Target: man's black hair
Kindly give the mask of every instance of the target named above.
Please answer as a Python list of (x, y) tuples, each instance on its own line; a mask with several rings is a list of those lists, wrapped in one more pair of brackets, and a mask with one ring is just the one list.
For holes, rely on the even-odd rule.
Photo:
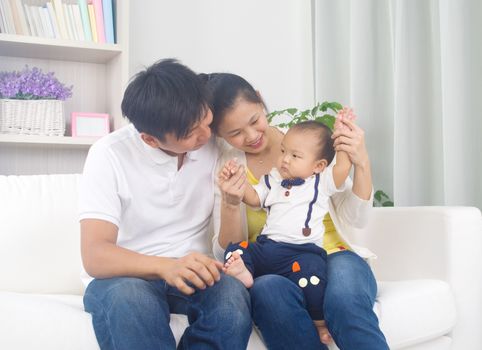
[(165, 59), (157, 62), (135, 75), (125, 91), (121, 106), (122, 113), (135, 127), (139, 132), (143, 132), (157, 138), (161, 141), (165, 141), (165, 134), (172, 133), (179, 139), (185, 138), (199, 121), (203, 119), (206, 114), (208, 107), (207, 91), (205, 86), (194, 72), (174, 59)]

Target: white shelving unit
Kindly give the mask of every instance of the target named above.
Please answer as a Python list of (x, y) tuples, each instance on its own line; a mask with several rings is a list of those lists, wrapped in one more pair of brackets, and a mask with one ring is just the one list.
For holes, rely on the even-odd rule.
[(85, 137), (80, 137), (56, 136), (25, 135), (20, 135), (0, 134), (0, 143), (13, 144), (25, 144), (48, 145), (56, 145), (60, 147), (73, 147), (88, 148), (99, 138)]
[(129, 0), (118, 0), (116, 4), (116, 44), (101, 44), (89, 42), (7, 34), (0, 33), (0, 71), (22, 70), (25, 65), (39, 67), (45, 72), (53, 71), (58, 79), (67, 86), (73, 85), (73, 96), (65, 102), (66, 136), (54, 136), (14, 135), (0, 134), (0, 175), (25, 174), (71, 173), (81, 172), (88, 149), (95, 142), (96, 138), (74, 138), (70, 136), (70, 116), (72, 112), (85, 112), (108, 113), (111, 118), (111, 129), (116, 129), (124, 124), (120, 109), (123, 93), (128, 81), (129, 35)]

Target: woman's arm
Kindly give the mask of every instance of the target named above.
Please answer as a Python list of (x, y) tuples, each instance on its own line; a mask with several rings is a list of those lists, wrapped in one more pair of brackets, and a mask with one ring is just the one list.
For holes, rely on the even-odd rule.
[(334, 146), (336, 151), (345, 151), (354, 167), (353, 187), (352, 190), (356, 196), (363, 200), (370, 200), (372, 193), (372, 182), (370, 162), (367, 150), (365, 144), (364, 131), (359, 126), (348, 120), (343, 120), (342, 122), (346, 127), (334, 131), (332, 137), (334, 140)]
[(349, 121), (343, 121), (347, 127), (342, 130), (335, 130), (333, 134), (335, 150), (339, 151), (343, 150), (347, 153), (354, 166), (353, 184), (351, 179), (347, 179), (346, 188), (344, 192), (334, 194), (331, 199), (338, 220), (352, 227), (362, 228), (367, 224), (372, 207), (372, 198), (373, 194), (370, 164), (364, 140), (364, 131), (353, 123)]
[(245, 167), (241, 165), (237, 167), (234, 174), (228, 179), (220, 180), (218, 184), (219, 186), (221, 199), (220, 204), (220, 209), (221, 213), (220, 218), (218, 241), (222, 248), (226, 248), (229, 243), (241, 241), (246, 239), (242, 229), (242, 222), (240, 206), (247, 185), (247, 181), (245, 171)]

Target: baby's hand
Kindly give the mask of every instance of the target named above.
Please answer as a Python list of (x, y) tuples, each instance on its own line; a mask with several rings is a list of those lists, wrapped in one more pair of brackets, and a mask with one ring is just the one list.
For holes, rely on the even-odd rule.
[(230, 179), (237, 171), (239, 167), (237, 163), (237, 158), (234, 158), (225, 163), (218, 176), (220, 181), (226, 181)]
[(344, 130), (342, 129), (347, 129), (347, 127), (344, 123), (344, 121), (354, 121), (356, 118), (356, 116), (351, 108), (347, 107), (345, 107), (339, 111), (336, 116), (336, 120), (334, 126), (335, 129)]
[(226, 163), (218, 175), (218, 185), (220, 189), (222, 196), (223, 202), (230, 205), (239, 205), (244, 195), (246, 189), (247, 181), (246, 173), (243, 165), (238, 165), (236, 157)]

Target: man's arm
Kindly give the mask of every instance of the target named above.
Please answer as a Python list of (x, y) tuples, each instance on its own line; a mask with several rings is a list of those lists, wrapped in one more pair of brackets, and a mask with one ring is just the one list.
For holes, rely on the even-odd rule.
[(212, 285), (221, 278), (219, 271), (223, 267), (220, 263), (202, 254), (192, 253), (178, 259), (144, 255), (118, 246), (116, 242), (118, 231), (117, 226), (107, 221), (95, 219), (82, 219), (81, 224), (81, 252), (83, 263), (87, 273), (94, 278), (129, 277), (135, 277), (149, 279), (163, 279), (170, 285), (175, 287), (185, 294), (192, 294), (195, 290), (185, 282), (189, 282), (197, 288), (202, 289)]

